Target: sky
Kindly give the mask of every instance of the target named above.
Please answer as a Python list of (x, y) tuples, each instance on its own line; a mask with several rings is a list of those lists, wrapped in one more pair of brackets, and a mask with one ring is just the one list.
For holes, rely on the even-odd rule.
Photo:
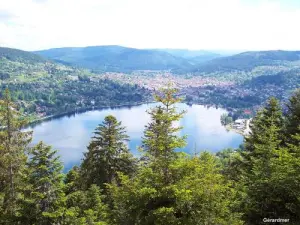
[(0, 46), (16, 48), (26, 50), (37, 50), (62, 47), (71, 47), (105, 45), (119, 45), (137, 48), (181, 48), (195, 50), (300, 50), (300, 0), (0, 0)]

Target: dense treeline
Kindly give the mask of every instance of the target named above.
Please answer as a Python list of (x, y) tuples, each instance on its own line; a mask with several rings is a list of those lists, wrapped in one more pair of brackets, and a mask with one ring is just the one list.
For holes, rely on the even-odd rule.
[(0, 103), (0, 141), (0, 224), (45, 225), (51, 224), (62, 225), (120, 225), (146, 224), (203, 225), (238, 225), (242, 224), (255, 225), (276, 222), (283, 224), (288, 220), (290, 224), (299, 224), (300, 214), (300, 90), (295, 93), (286, 104), (288, 110), (283, 112), (277, 99), (271, 98), (263, 109), (258, 112), (251, 125), (251, 134), (246, 138), (242, 149), (227, 149), (215, 155), (207, 152), (191, 156), (176, 150), (185, 146), (185, 138), (178, 135), (181, 128), (175, 125), (186, 112), (177, 112), (175, 104), (181, 100), (176, 98), (174, 89), (169, 88), (164, 90), (155, 97), (160, 104), (148, 112), (152, 119), (145, 128), (141, 150), (142, 156), (138, 159), (132, 156), (126, 144), (128, 137), (122, 123), (110, 115), (97, 127), (80, 166), (72, 168), (67, 174), (62, 174), (62, 164), (54, 150), (42, 142), (31, 148), (27, 147), (31, 140), (31, 133), (20, 130), (27, 123), (14, 108), (8, 89)]
[(37, 82), (32, 83), (6, 84), (0, 85), (0, 89), (10, 88), (13, 100), (18, 103), (19, 108), (25, 113), (30, 114), (37, 112), (44, 115), (52, 115), (72, 112), (79, 109), (82, 110), (94, 107), (103, 107), (140, 103), (147, 100), (147, 91), (132, 85), (126, 84), (122, 84), (106, 79), (93, 82), (83, 80), (73, 81), (64, 81), (63, 85), (59, 85), (59, 82), (53, 81), (53, 83)]

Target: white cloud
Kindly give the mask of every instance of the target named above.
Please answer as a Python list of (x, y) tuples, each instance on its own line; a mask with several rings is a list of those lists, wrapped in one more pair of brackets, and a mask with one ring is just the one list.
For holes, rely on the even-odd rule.
[(300, 16), (300, 8), (287, 7), (289, 0), (283, 1), (260, 1), (222, 0), (85, 0), (0, 0), (0, 10), (2, 17), (0, 15), (0, 45), (30, 50), (42, 49), (55, 47), (115, 44), (140, 48), (167, 48), (214, 49), (300, 49), (300, 31), (297, 27)]

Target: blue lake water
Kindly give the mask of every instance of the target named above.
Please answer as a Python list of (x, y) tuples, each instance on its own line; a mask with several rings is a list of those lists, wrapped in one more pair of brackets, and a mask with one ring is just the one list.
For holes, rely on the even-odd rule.
[[(129, 147), (134, 155), (138, 156), (139, 154), (137, 147), (141, 145), (141, 139), (146, 124), (150, 121), (150, 116), (145, 112), (156, 105), (154, 104), (145, 104), (139, 106), (99, 110), (95, 110), (77, 114), (62, 117), (43, 122), (30, 128), (33, 130), (33, 145), (42, 140), (47, 144), (52, 145), (54, 149), (58, 150), (65, 167), (65, 171), (75, 165), (79, 165), (83, 156), (83, 152), (86, 150), (90, 140), (97, 125), (103, 121), (104, 117), (110, 114), (115, 116), (127, 128), (127, 132), (130, 137)], [(200, 105), (189, 106), (185, 104), (177, 104), (178, 110), (188, 110), (183, 119), (177, 124), (184, 127), (179, 135), (188, 135), (187, 145), (182, 151), (192, 154), (206, 150), (212, 152), (216, 152), (228, 147), (237, 148), (243, 141), (243, 137), (240, 135), (225, 129), (220, 122), (220, 115), (227, 111), (223, 109), (210, 108)]]

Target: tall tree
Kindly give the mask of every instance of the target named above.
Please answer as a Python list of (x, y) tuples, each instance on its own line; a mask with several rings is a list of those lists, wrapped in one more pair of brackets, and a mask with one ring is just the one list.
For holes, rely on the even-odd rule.
[(277, 100), (273, 98), (271, 98), (264, 109), (257, 114), (253, 121), (251, 135), (245, 140), (245, 148), (242, 153), (244, 165), (242, 172), (241, 181), (245, 188), (246, 195), (244, 201), (244, 217), (248, 224), (264, 224), (263, 218), (295, 218), (295, 214), (289, 209), (289, 205), (298, 206), (297, 200), (297, 196), (294, 191), (289, 188), (293, 187), (287, 183), (283, 182), (289, 180), (288, 174), (291, 175), (292, 168), (287, 166), (291, 156), (288, 150), (282, 144), (284, 139), (283, 130), (283, 122), (282, 111)]
[(287, 109), (287, 111), (285, 115), (286, 120), (285, 121), (285, 126), (286, 142), (290, 142), (294, 140), (292, 136), (298, 134), (296, 133), (300, 133), (300, 89), (299, 89), (293, 94), (295, 95), (291, 96), (287, 104), (286, 103)]
[(283, 147), (277, 151), (277, 157), (272, 158), (271, 163), (271, 171), (273, 171), (272, 175), (270, 179), (270, 184), (272, 185), (273, 197), (269, 202), (273, 201), (276, 205), (276, 210), (273, 211), (274, 215), (276, 213), (281, 218), (285, 218), (289, 219), (289, 223), (294, 225), (299, 224), (300, 218), (300, 133), (298, 133), (289, 137), (292, 144), (288, 143), (287, 147)]
[(182, 117), (184, 112), (176, 112), (176, 104), (179, 100), (174, 89), (167, 88), (163, 90), (161, 94), (155, 97), (162, 104), (156, 107), (149, 112), (152, 118), (150, 123), (146, 126), (142, 149), (145, 156), (136, 175), (131, 178), (120, 173), (120, 184), (113, 183), (108, 186), (113, 200), (112, 214), (111, 218), (112, 224), (121, 224), (125, 225), (136, 224), (150, 225), (155, 224), (173, 225), (180, 224), (192, 225), (203, 224), (240, 224), (239, 217), (240, 216), (230, 211), (230, 203), (232, 199), (232, 191), (222, 175), (218, 172), (218, 166), (215, 157), (207, 153), (202, 154), (201, 156), (192, 158), (183, 153), (174, 151), (184, 146), (185, 142), (184, 137), (177, 136), (181, 128), (174, 125)]
[(176, 159), (177, 155), (175, 151), (178, 148), (183, 148), (186, 144), (185, 137), (180, 137), (176, 134), (183, 128), (179, 126), (176, 126), (176, 122), (178, 122), (184, 115), (185, 111), (177, 112), (175, 104), (181, 101), (181, 99), (175, 96), (177, 90), (169, 86), (168, 88), (162, 90), (160, 94), (154, 95), (155, 100), (161, 104), (148, 112), (151, 117), (151, 121), (146, 127), (144, 132), (143, 143), (141, 149), (145, 154), (145, 158), (149, 158), (149, 161), (154, 170), (158, 173), (162, 173), (164, 177), (164, 181), (167, 185), (167, 183), (171, 182), (170, 177), (169, 165), (172, 161)]
[(46, 145), (42, 142), (39, 142), (30, 152), (31, 157), (27, 164), (25, 180), (27, 184), (23, 191), (22, 211), (21, 215), (23, 215), (21, 218), (22, 224), (46, 225), (51, 224), (60, 224), (63, 214), (65, 197), (63, 191), (63, 178), (62, 169), (63, 167), (57, 155), (57, 151), (53, 151), (51, 147)]
[(81, 166), (81, 176), (83, 181), (82, 183), (87, 187), (93, 184), (95, 184), (103, 188), (105, 187), (104, 183), (111, 183), (116, 176), (117, 172), (122, 172), (126, 174), (132, 174), (135, 169), (135, 160), (124, 142), (128, 141), (128, 137), (125, 128), (114, 116), (110, 115), (105, 117), (104, 122), (97, 127), (94, 133), (95, 135), (90, 143), (88, 147), (88, 152), (84, 154), (84, 159)]
[[(282, 110), (279, 103), (277, 99), (272, 97), (268, 101), (265, 107), (257, 113), (256, 117), (251, 121), (250, 125), (251, 131), (249, 136), (245, 138), (245, 149), (242, 153), (244, 160), (244, 165), (250, 166), (254, 166), (250, 164), (253, 162), (252, 157), (257, 158), (266, 153), (265, 151), (260, 152), (256, 150), (256, 145), (261, 145), (266, 144), (265, 141), (268, 141), (268, 135), (276, 135), (276, 138), (282, 140), (283, 134), (283, 119)], [(270, 127), (273, 127), (276, 134), (270, 134)]]
[(5, 220), (4, 216), (10, 217), (15, 215), (16, 209), (16, 201), (18, 197), (17, 189), (16, 186), (20, 183), (21, 174), (25, 165), (27, 157), (26, 158), (25, 151), (31, 140), (32, 132), (23, 132), (22, 129), (28, 123), (17, 110), (17, 107), (13, 103), (11, 99), (10, 93), (8, 89), (5, 89), (3, 100), (0, 100), (0, 180), (1, 185), (0, 187), (0, 191), (2, 194), (3, 199), (0, 203), (2, 210), (2, 218)]

